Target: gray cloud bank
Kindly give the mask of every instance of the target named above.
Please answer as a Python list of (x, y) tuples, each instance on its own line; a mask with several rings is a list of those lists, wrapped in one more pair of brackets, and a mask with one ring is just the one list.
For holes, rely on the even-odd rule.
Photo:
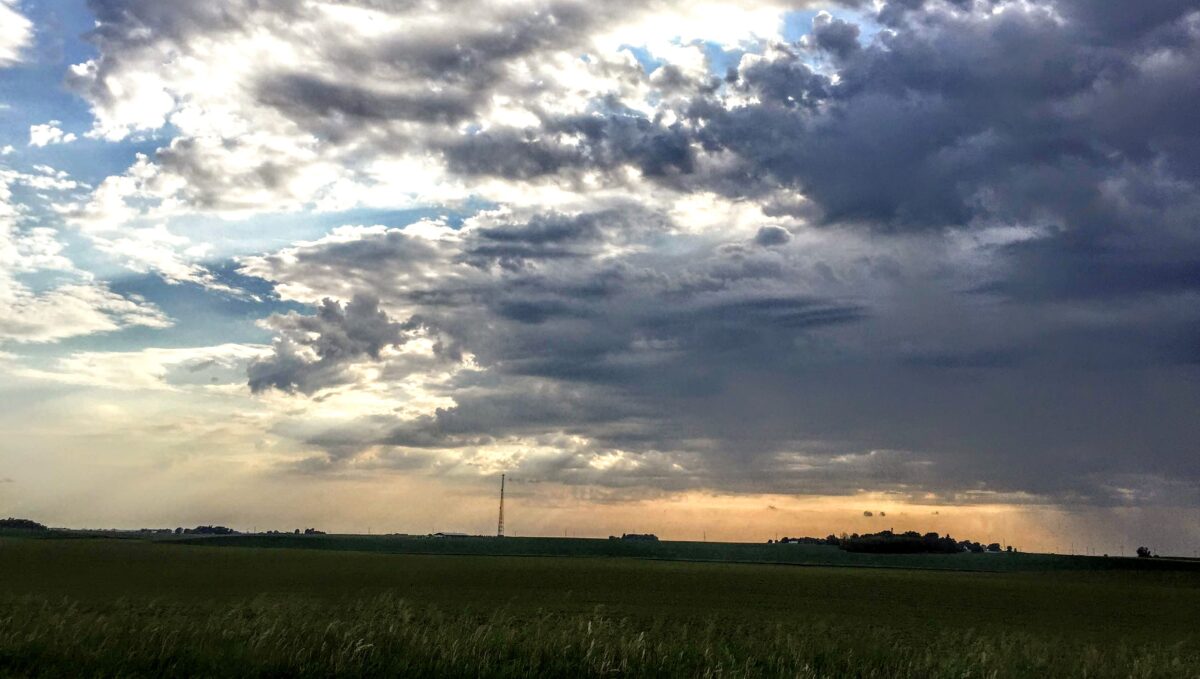
[[(873, 15), (859, 2), (822, 15), (798, 41), (756, 44), (726, 73), (698, 73), (668, 62), (649, 73), (626, 61), (593, 57), (595, 71), (647, 93), (654, 110), (632, 108), (615, 91), (587, 93), (584, 109), (568, 111), (550, 104), (583, 88), (530, 76), (530, 63), (569, 51), (624, 18), (619, 4), (535, 3), (494, 10), (464, 26), (361, 42), (335, 35), (318, 47), (327, 66), (319, 73), (272, 67), (254, 83), (246, 106), (319, 143), (329, 157), (364, 160), (419, 154), (462, 183), (503, 181), (514, 191), (550, 184), (578, 194), (572, 207), (502, 205), (434, 238), (409, 229), (364, 229), (243, 261), (243, 269), (316, 306), (315, 316), (275, 316), (276, 353), (250, 367), (250, 387), (311, 394), (436, 370), (451, 376), (427, 387), (456, 403), (419, 417), (375, 417), (307, 436), (321, 469), (367, 460), (381, 466), (438, 466), (438, 450), (461, 451), (502, 444), (560, 451), (515, 460), (524, 476), (581, 483), (808, 493), (889, 490), (934, 498), (1027, 497), (1102, 503), (1200, 503), (1200, 124), (1190, 105), (1200, 99), (1200, 14), (1192, 3), (909, 1), (887, 2)], [(165, 41), (264, 26), (300, 11), (291, 3), (234, 3), (241, 10), (163, 9), (156, 2), (98, 2), (100, 72), (73, 84), (104, 110), (104, 69), (118, 69), (144, 24)], [(698, 228), (661, 196), (708, 197), (751, 207), (762, 219), (747, 231)], [(486, 117), (497, 96), (523, 102), (533, 128)], [(167, 156), (200, 191), (212, 174), (178, 160), (189, 148), (176, 142)], [(433, 342), (432, 354), (419, 360), (399, 350), (419, 337)], [(411, 7), (375, 4), (404, 17)]]

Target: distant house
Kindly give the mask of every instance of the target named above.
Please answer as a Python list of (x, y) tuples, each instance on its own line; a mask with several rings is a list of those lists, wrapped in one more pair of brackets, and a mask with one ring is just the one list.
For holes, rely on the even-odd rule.
[(438, 532), (431, 535), (435, 538), (465, 538), (470, 536), (465, 533), (455, 532)]
[(622, 534), (620, 539), (630, 541), (639, 541), (656, 542), (660, 539), (654, 534), (628, 534)]

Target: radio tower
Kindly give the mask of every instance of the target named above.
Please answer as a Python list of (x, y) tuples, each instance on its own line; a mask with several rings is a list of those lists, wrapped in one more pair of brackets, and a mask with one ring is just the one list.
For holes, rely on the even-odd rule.
[(505, 474), (502, 474), (501, 482), (500, 499), (499, 513), (497, 533), (497, 537), (504, 537), (504, 496)]

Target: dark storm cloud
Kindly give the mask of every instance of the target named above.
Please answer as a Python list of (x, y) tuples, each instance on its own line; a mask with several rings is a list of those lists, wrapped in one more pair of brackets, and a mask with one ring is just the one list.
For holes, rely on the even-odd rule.
[(1142, 5), (1118, 2), (1092, 2), (1088, 0), (1071, 0), (1058, 3), (1059, 9), (1084, 32), (1094, 39), (1123, 42), (1142, 38), (1148, 33), (1174, 32), (1175, 22), (1182, 17), (1196, 11), (1195, 3), (1185, 0), (1163, 0)]
[(465, 254), (468, 261), (480, 266), (496, 263), (505, 268), (516, 269), (525, 266), (527, 262), (546, 259), (586, 257), (593, 253), (596, 246), (604, 243), (598, 221), (605, 219), (624, 221), (624, 216), (618, 212), (604, 214), (589, 214), (574, 216), (550, 214), (536, 216), (528, 222), (520, 225), (500, 225), (479, 229), (476, 233), (478, 237)]
[[(473, 370), (440, 389), (457, 404), (374, 437), (351, 436), (361, 450), (374, 445), (426, 448), (458, 448), (556, 432), (586, 437), (598, 451), (611, 446), (651, 455), (655, 451), (692, 456), (697, 446), (710, 451), (721, 432), (702, 425), (691, 431), (677, 429), (678, 410), (693, 398), (719, 398), (724, 384), (741, 366), (769, 370), (792, 343), (821, 329), (860, 322), (866, 314), (860, 306), (817, 297), (767, 295), (742, 285), (782, 274), (778, 266), (759, 271), (745, 253), (717, 249), (685, 263), (652, 257), (641, 265), (612, 270), (589, 256), (565, 264), (557, 257), (534, 252), (523, 266), (482, 269), (470, 258), (448, 257), (464, 268), (445, 267), (443, 279), (428, 280), (430, 291), (410, 282), (401, 290), (384, 288), (387, 299), (418, 304), (410, 320), (473, 356), (482, 373)], [(551, 213), (469, 229), (457, 246), (466, 254), (496, 242), (539, 246), (623, 242), (635, 231), (628, 216), (606, 211), (569, 216)], [(255, 271), (281, 281), (294, 274), (312, 284), (315, 272), (337, 272), (347, 280), (360, 280), (365, 270), (404, 270), (407, 248), (396, 244), (414, 237), (392, 231), (363, 234), (353, 252), (379, 251), (359, 261), (343, 258), (351, 243), (336, 242), (297, 249)], [(343, 375), (312, 366), (305, 375), (305, 391), (315, 393), (324, 377), (332, 387), (342, 383)], [(284, 346), (262, 365), (287, 369), (294, 360)], [(344, 458), (347, 441), (327, 433), (309, 443), (339, 441), (332, 454)], [(257, 385), (293, 388), (299, 378), (270, 382), (258, 379)], [(455, 294), (437, 294), (452, 280)]]
[[(617, 109), (598, 114), (545, 119), (539, 133), (502, 129), (467, 136), (448, 142), (442, 150), (451, 171), (467, 175), (494, 175), (512, 179), (533, 179), (549, 175), (590, 170), (612, 171), (627, 166), (637, 167), (645, 177), (664, 179), (694, 171), (694, 152), (689, 134), (678, 124), (665, 126), (636, 112)], [(579, 144), (561, 141), (562, 135), (579, 139)]]
[(405, 333), (417, 327), (411, 322), (404, 324), (392, 321), (379, 307), (378, 299), (360, 293), (344, 306), (333, 300), (325, 299), (312, 317), (292, 313), (271, 317), (271, 326), (281, 335), (276, 342), (274, 356), (251, 363), (248, 368), (249, 386), (256, 393), (273, 387), (288, 392), (296, 391), (311, 394), (323, 387), (345, 383), (345, 368), (364, 360), (379, 360), (382, 350), (389, 346), (399, 346), (407, 341)]
[[(653, 236), (656, 231), (666, 228), (666, 220), (634, 203), (623, 202), (606, 209), (577, 214), (542, 213), (520, 222), (505, 221), (473, 230), (470, 238), (463, 249), (462, 260), (479, 267), (495, 265), (514, 270), (534, 265), (543, 260), (572, 259), (596, 256), (604, 246), (629, 244)], [(601, 277), (565, 292), (586, 297), (601, 293), (611, 281), (611, 276)]]
[[(1047, 6), (1024, 10), (1011, 7), (998, 14), (943, 12), (939, 3), (909, 3), (929, 10), (909, 9), (893, 21), (894, 29), (863, 50), (846, 49), (837, 84), (809, 70), (798, 51), (783, 49), (740, 69), (737, 87), (757, 94), (757, 103), (728, 109), (698, 102), (692, 113), (706, 124), (700, 138), (713, 147), (737, 151), (748, 171), (800, 189), (822, 209), (827, 223), (856, 221), (891, 229), (938, 229), (986, 219), (1048, 221), (1065, 228), (1106, 230), (1106, 202), (1130, 212), (1144, 206), (1147, 217), (1163, 215), (1173, 202), (1195, 201), (1194, 153), (1200, 130), (1193, 119), (1181, 120), (1179, 103), (1200, 94), (1200, 50), (1193, 27), (1185, 41), (1166, 23), (1179, 18), (1179, 10), (1149, 12), (1163, 23), (1130, 34), (1131, 43), (1118, 48), (1096, 41), (1090, 26), (1057, 22)], [(819, 45), (832, 22), (819, 20), (812, 35)], [(1097, 3), (1083, 3), (1094, 9), (1080, 10), (1099, 22)], [(1147, 186), (1144, 177), (1158, 175), (1159, 186)], [(1173, 168), (1165, 177), (1159, 167)]]
[[(1158, 492), (1154, 479), (1195, 475), (1186, 441), (1200, 433), (1183, 413), (1197, 402), (1189, 371), (1172, 374), (1163, 362), (1130, 355), (1136, 338), (1117, 336), (1111, 351), (1097, 346), (1098, 331), (1064, 325), (1056, 339), (1043, 322), (1040, 340), (991, 349), (911, 350), (903, 346), (853, 347), (874, 332), (895, 332), (864, 308), (823, 298), (781, 297), (756, 291), (766, 281), (794, 281), (798, 272), (789, 266), (754, 277), (730, 276), (740, 251), (717, 250), (685, 263), (655, 256), (655, 271), (627, 269), (597, 297), (570, 293), (578, 283), (604, 275), (600, 263), (583, 257), (564, 269), (554, 257), (519, 269), (463, 267), (479, 279), (447, 272), (459, 292), (418, 306), (422, 325), (474, 356), (477, 367), (436, 388), (456, 402), (431, 416), (398, 422), (360, 423), (307, 440), (341, 461), (369, 448), (464, 450), (518, 439), (528, 442), (556, 436), (580, 437), (589, 443), (562, 451), (561, 467), (544, 460), (528, 463), (559, 481), (681, 489), (701, 485), (749, 491), (848, 493), (864, 486), (900, 491), (935, 490), (948, 499), (965, 490), (1020, 491), (1108, 504), (1126, 496), (1105, 485), (1113, 474), (1133, 475), (1121, 487), (1138, 486), (1146, 498)], [(600, 474), (575, 462), (613, 450), (663, 466), (661, 477), (630, 470)], [(507, 228), (534, 241), (570, 241), (577, 231), (547, 227), (563, 218), (550, 213)], [(339, 260), (347, 243), (327, 247), (348, 279), (360, 279), (359, 269), (404, 269), (401, 259)], [(314, 246), (294, 252), (294, 269), (306, 276), (323, 269), (326, 247)], [(401, 253), (395, 233), (365, 234), (354, 250)], [(342, 383), (338, 373), (320, 374), (305, 362), (308, 391)], [(408, 287), (387, 293), (392, 299), (425, 300), (423, 292)], [(469, 249), (495, 226), (468, 233), (459, 247)], [(899, 452), (848, 463), (840, 460), (886, 448)], [(400, 454), (395, 463), (412, 466), (415, 458)], [(282, 350), (269, 364), (287, 363)], [(1121, 454), (1132, 447), (1141, 451), (1137, 458)], [(1099, 351), (1096, 362), (1080, 354)], [(927, 328), (924, 340), (939, 336)]]
[(413, 120), (421, 122), (451, 124), (467, 118), (473, 111), (473, 99), (465, 93), (441, 93), (426, 91), (414, 94), (393, 94), (374, 91), (365, 87), (328, 81), (316, 76), (303, 74), (284, 74), (263, 83), (259, 93), (262, 102), (282, 110), (291, 117), (335, 118), (340, 126), (347, 117), (368, 120)]
[[(432, 389), (456, 403), (425, 417), (371, 422), (365, 430), (310, 438), (340, 461), (372, 446), (397, 451), (396, 465), (414, 464), (404, 450), (462, 449), (517, 441), (561, 448), (561, 457), (528, 461), (537, 476), (582, 482), (687, 487), (832, 493), (871, 488), (961, 498), (994, 492), (1102, 503), (1200, 501), (1196, 498), (1200, 344), (1200, 126), (1187, 103), (1200, 99), (1200, 17), (1190, 3), (1166, 2), (1134, 11), (1128, 3), (913, 2), (887, 2), (875, 18), (889, 29), (875, 35), (845, 19), (820, 14), (809, 37), (752, 53), (720, 86), (666, 67), (639, 81), (664, 101), (659, 113), (635, 112), (601, 96), (585, 115), (532, 110), (539, 126), (432, 134), (416, 141), (462, 179), (539, 180), (582, 194), (584, 173), (619, 188), (636, 169), (635, 191), (710, 192), (762, 208), (764, 221), (732, 236), (686, 236), (685, 219), (631, 197), (623, 204), (576, 212), (489, 216), (438, 242), (393, 230), (362, 231), (257, 259), (252, 272), (286, 286), (349, 298), (357, 291), (378, 295), (388, 321), (436, 337), (442, 361), (473, 357), (471, 367)], [(383, 122), (419, 121), (437, 127), (452, 114), (415, 109), (378, 91), (342, 90), (323, 76), (290, 76), (278, 83), (309, 83), (263, 98), (310, 131), (334, 121), (348, 139)], [(363, 348), (313, 360), (333, 322), (307, 333), (281, 325), (281, 344), (251, 385), (311, 393), (344, 383), (346, 365), (379, 357)], [(519, 53), (521, 45), (494, 35), (472, 47), (403, 53), (389, 69), (447, 73), (448, 93), (482, 92), (466, 66)], [(588, 461), (607, 454), (631, 456), (631, 466), (600, 473)], [(476, 104), (456, 98), (452, 115), (468, 120)], [(534, 22), (526, 42), (536, 44), (554, 32)]]
[[(379, 40), (345, 39), (333, 35), (325, 47), (325, 73), (301, 73), (278, 69), (259, 78), (257, 95), (261, 104), (277, 108), (302, 126), (323, 132), (333, 143), (355, 140), (361, 126), (403, 121), (447, 125), (471, 118), (487, 101), (491, 90), (512, 85), (503, 75), (506, 62), (576, 42), (587, 28), (604, 19), (606, 13), (569, 0), (506, 8), (486, 8), (475, 5), (460, 5), (459, 10), (482, 11), (484, 15), (451, 29), (405, 32), (403, 37)], [(404, 16), (408, 8), (392, 6), (378, 7)], [(407, 83), (409, 92), (388, 91), (397, 83)]]
[(819, 14), (813, 23), (812, 32), (812, 44), (818, 48), (828, 52), (840, 60), (844, 60), (849, 58), (860, 49), (859, 37), (860, 29), (856, 24), (824, 14)]
[(785, 228), (772, 225), (768, 225), (760, 228), (755, 237), (755, 242), (760, 245), (767, 247), (784, 244), (791, 240), (791, 235)]

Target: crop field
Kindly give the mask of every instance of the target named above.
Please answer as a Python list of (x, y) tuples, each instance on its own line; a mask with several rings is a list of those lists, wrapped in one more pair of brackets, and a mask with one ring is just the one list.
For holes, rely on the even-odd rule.
[(209, 542), (102, 539), (33, 539), (0, 537), (0, 676), (234, 676), (529, 676), (1046, 677), (1200, 677), (1200, 574), (1186, 564), (1161, 563), (1150, 569), (1096, 569), (1076, 561), (1037, 571), (1035, 560), (1011, 568), (950, 570), (833, 567), (687, 561), (622, 557), (592, 558), (399, 553), (381, 537), (374, 550), (352, 550), (335, 538), (277, 543), (274, 548), (213, 538)]
[(520, 556), (626, 557), (680, 561), (703, 561), (745, 563), (769, 563), (816, 566), (843, 566), (974, 571), (1131, 570), (1176, 570), (1192, 568), (1200, 575), (1200, 560), (1115, 558), (1027, 553), (970, 554), (878, 554), (846, 552), (827, 545), (699, 542), (671, 541), (653, 542), (576, 538), (508, 537), (502, 539), (480, 538), (433, 538), (420, 536), (296, 535), (166, 536), (163, 541), (216, 546), (268, 547), (358, 551), (405, 554)]

